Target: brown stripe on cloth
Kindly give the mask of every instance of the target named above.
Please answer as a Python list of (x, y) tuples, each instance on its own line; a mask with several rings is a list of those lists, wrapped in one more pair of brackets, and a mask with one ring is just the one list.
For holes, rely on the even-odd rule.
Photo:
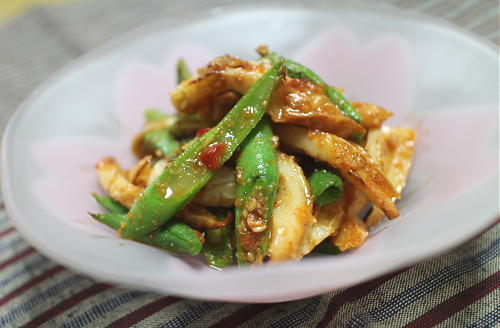
[(473, 31), (481, 35), (487, 34), (491, 32), (498, 31), (500, 27), (498, 14), (496, 13), (495, 12), (495, 16), (485, 20), (473, 28)]
[(10, 265), (33, 253), (35, 252), (35, 249), (31, 247), (28, 247), (27, 249), (20, 253), (13, 256), (0, 264), (0, 270), (2, 270), (9, 266)]
[(410, 9), (417, 5), (422, 3), (422, 0), (402, 0), (392, 3), (397, 6), (406, 8)]
[(81, 291), (59, 303), (53, 307), (42, 313), (33, 319), (22, 326), (23, 328), (32, 327), (38, 327), (65, 311), (73, 307), (81, 302), (81, 301), (105, 291), (114, 286), (107, 284), (101, 283), (92, 286)]
[(473, 20), (480, 19), (481, 17), (481, 12), (487, 11), (489, 7), (491, 11), (492, 10), (495, 10), (497, 1), (493, 0), (495, 1), (481, 1), (478, 5), (474, 6), (461, 15), (458, 16), (453, 19), (452, 19), (454, 23), (461, 26), (470, 24)]
[(212, 324), (212, 328), (235, 327), (249, 320), (263, 312), (275, 306), (277, 306), (280, 304), (270, 303), (267, 304), (255, 304), (246, 306), (240, 309), (213, 325)]
[(433, 16), (439, 17), (450, 9), (457, 5), (454, 1), (438, 1), (431, 7), (429, 7), (424, 10), (425, 13), (430, 15)]
[(420, 328), (433, 327), (470, 305), (479, 300), (498, 288), (500, 281), (500, 272), (497, 272), (488, 278), (469, 288), (455, 295), (444, 302), (441, 303), (429, 311), (412, 322), (405, 326), (405, 328)]
[(16, 229), (13, 227), (11, 227), (1, 232), (0, 233), (0, 238), (1, 238), (15, 231)]
[(46, 279), (55, 275), (60, 272), (64, 270), (64, 268), (60, 266), (56, 266), (46, 271), (40, 275), (18, 287), (4, 297), (0, 299), (0, 306), (5, 304), (14, 298), (40, 283)]
[[(398, 275), (408, 270), (410, 268), (407, 268), (379, 278), (366, 282), (354, 287), (349, 288), (338, 294), (333, 296), (328, 305), (325, 316), (317, 327), (322, 327), (328, 324), (341, 306), (349, 302), (351, 302), (363, 297), (368, 294), (376, 288)], [(212, 325), (212, 328), (234, 327), (242, 324), (250, 320), (256, 316), (274, 307), (282, 305), (282, 303), (271, 303), (269, 304), (256, 304), (243, 307), (227, 317)]]
[(144, 306), (134, 311), (115, 321), (108, 326), (108, 328), (119, 328), (130, 327), (161, 310), (165, 308), (182, 300), (182, 299), (175, 297), (167, 296), (147, 304)]
[(395, 277), (409, 270), (411, 268), (406, 268), (384, 276), (361, 284), (347, 289), (339, 294), (333, 296), (329, 303), (325, 314), (323, 318), (317, 326), (319, 328), (328, 325), (340, 308), (344, 305), (357, 300), (367, 295), (377, 288), (390, 280)]

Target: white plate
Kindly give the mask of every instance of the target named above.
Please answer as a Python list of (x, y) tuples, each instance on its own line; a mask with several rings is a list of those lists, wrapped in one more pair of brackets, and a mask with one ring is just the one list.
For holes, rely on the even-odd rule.
[[(2, 176), (4, 197), (10, 217), (23, 236), (43, 253), (64, 265), (99, 279), (193, 298), (245, 302), (273, 302), (303, 298), (361, 282), (413, 263), (460, 244), (492, 223), (497, 213), (497, 57), (493, 46), (445, 24), (386, 7), (362, 6), (351, 7), (314, 2), (306, 5), (269, 5), (258, 7), (223, 7), (207, 12), (186, 14), (146, 27), (76, 61), (40, 88), (24, 103), (11, 120), (3, 140)], [(199, 66), (213, 55), (227, 53), (255, 59), (253, 48), (262, 43), (268, 43), (272, 49), (310, 65), (332, 83), (345, 87), (350, 98), (379, 104), (396, 113), (389, 125), (409, 125), (419, 130), (414, 167), (400, 206), (401, 218), (376, 227), (363, 247), (341, 256), (324, 256), (309, 258), (300, 262), (249, 268), (231, 268), (221, 272), (208, 268), (199, 259), (175, 257), (156, 249), (117, 238), (109, 229), (94, 222), (86, 215), (86, 211), (99, 211), (88, 194), (98, 190), (93, 166), (101, 156), (113, 155), (126, 165), (131, 164), (130, 139), (142, 123), (142, 110), (147, 107), (170, 109), (168, 93), (174, 86), (173, 62), (182, 55), (192, 67)]]

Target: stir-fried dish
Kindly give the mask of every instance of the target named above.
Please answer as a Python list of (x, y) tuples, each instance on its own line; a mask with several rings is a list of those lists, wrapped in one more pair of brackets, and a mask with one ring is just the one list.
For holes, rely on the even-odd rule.
[(383, 122), (393, 114), (374, 104), (350, 102), (344, 97), (342, 89), (330, 86), (314, 72), (300, 64), (268, 51), (266, 46), (257, 49), (260, 56), (255, 62), (229, 56), (217, 57), (193, 76), (184, 61), (179, 60), (177, 70), (178, 87), (169, 94), (178, 114), (171, 115), (152, 109), (145, 111), (146, 126), (132, 142), (132, 149), (139, 159), (134, 166), (125, 171), (114, 158), (103, 158), (96, 165), (99, 181), (107, 196), (92, 195), (109, 213), (91, 215), (97, 220), (113, 229), (122, 237), (166, 250), (172, 253), (197, 255), (202, 253), (210, 266), (222, 268), (235, 263), (242, 265), (300, 259), (312, 252), (336, 254), (361, 246), (367, 238), (370, 228), (384, 218), (395, 219), (400, 215), (395, 203), (404, 187), (412, 162), (415, 134), (411, 129), (382, 127)]

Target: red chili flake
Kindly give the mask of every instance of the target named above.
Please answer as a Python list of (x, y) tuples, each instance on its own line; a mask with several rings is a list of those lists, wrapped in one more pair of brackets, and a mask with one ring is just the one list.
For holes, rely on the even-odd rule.
[(223, 155), (226, 148), (226, 144), (222, 142), (218, 142), (211, 144), (204, 149), (199, 155), (199, 161), (209, 170), (216, 170), (220, 167), (221, 163), (221, 158)]
[(209, 128), (203, 128), (198, 130), (197, 129), (196, 136), (197, 137), (199, 137), (203, 135), (209, 131), (211, 129)]

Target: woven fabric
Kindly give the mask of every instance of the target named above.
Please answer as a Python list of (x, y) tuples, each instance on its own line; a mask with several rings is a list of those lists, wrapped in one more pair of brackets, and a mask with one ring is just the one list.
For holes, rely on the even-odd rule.
[[(0, 327), (228, 327), (432, 327), (494, 327), (500, 323), (498, 286), (500, 281), (500, 229), (498, 224), (454, 250), (421, 263), (353, 287), (298, 301), (274, 304), (242, 304), (196, 301), (98, 283), (88, 277), (74, 273), (49, 260), (27, 244), (11, 224), (4, 210), (0, 208)], [(36, 6), (23, 15), (0, 24), (0, 128), (2, 132), (11, 113), (33, 89), (65, 63), (99, 45), (144, 23), (193, 8), (208, 7), (209, 3), (192, 1), (172, 2), (161, 0), (87, 0), (47, 7)], [(499, 44), (498, 1), (412, 0), (386, 0), (388, 3), (448, 20)]]

